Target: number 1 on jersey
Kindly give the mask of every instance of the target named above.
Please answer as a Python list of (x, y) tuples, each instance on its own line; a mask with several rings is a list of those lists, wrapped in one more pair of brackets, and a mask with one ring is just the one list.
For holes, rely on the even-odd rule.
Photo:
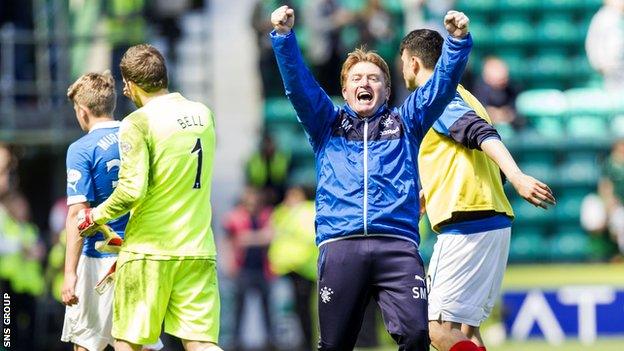
[(195, 145), (191, 152), (192, 154), (196, 152), (197, 152), (198, 160), (198, 164), (195, 181), (193, 187), (194, 189), (198, 189), (201, 188), (201, 177), (202, 163), (203, 155), (201, 141), (198, 137)]

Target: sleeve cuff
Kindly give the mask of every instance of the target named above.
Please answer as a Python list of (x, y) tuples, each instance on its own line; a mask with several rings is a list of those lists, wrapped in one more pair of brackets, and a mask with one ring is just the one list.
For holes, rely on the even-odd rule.
[(273, 38), (286, 38), (290, 37), (294, 35), (294, 29), (290, 29), (292, 30), (289, 33), (285, 34), (278, 34), (276, 30), (272, 30), (270, 33), (270, 37)]
[(88, 202), (86, 196), (82, 195), (74, 195), (72, 196), (68, 196), (67, 199), (67, 205), (70, 206), (75, 204)]
[(451, 47), (460, 47), (471, 46), (473, 42), (472, 37), (470, 32), (468, 32), (466, 36), (463, 38), (457, 38), (450, 36), (452, 35), (447, 35), (446, 39), (448, 43)]

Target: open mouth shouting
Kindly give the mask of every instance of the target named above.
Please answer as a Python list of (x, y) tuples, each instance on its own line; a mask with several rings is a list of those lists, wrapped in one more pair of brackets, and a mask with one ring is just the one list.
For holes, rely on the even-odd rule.
[(359, 103), (361, 103), (365, 104), (371, 102), (373, 99), (373, 93), (365, 90), (361, 90), (363, 91), (358, 92), (356, 96), (357, 99)]

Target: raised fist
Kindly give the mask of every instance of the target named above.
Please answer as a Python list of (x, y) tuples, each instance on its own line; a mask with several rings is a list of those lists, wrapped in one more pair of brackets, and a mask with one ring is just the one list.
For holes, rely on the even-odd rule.
[(271, 15), (271, 22), (276, 32), (281, 35), (285, 35), (289, 33), (292, 29), (294, 25), (295, 15), (294, 10), (285, 5), (275, 10)]
[(447, 12), (446, 16), (444, 18), (444, 25), (449, 34), (450, 35), (456, 38), (462, 38), (466, 36), (468, 32), (469, 18), (462, 12), (452, 10)]

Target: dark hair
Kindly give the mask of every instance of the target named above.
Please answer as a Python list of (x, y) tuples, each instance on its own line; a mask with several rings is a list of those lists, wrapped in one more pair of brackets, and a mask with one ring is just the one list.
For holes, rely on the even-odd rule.
[(167, 71), (164, 58), (158, 50), (152, 46), (147, 44), (140, 44), (131, 47), (125, 52), (120, 63), (120, 67), (123, 78), (134, 83), (148, 93), (152, 93), (168, 87)]
[(442, 46), (444, 40), (440, 34), (434, 30), (424, 29), (419, 29), (411, 32), (402, 39), (400, 46), (400, 54), (402, 55), (405, 49), (408, 53), (421, 59), (426, 69), (433, 69), (441, 55)]

